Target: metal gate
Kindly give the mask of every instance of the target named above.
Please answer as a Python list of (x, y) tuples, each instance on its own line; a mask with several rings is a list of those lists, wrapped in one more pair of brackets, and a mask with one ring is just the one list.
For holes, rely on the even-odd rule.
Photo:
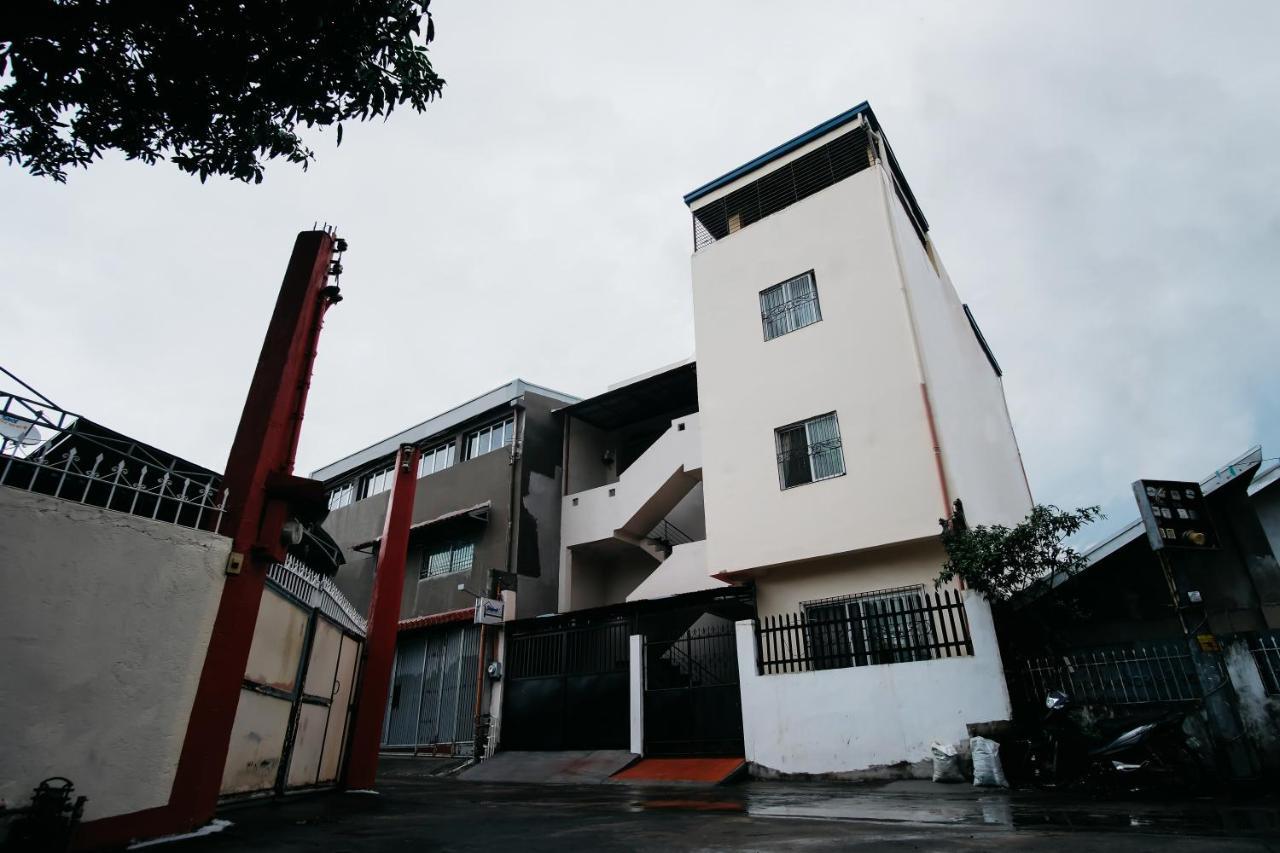
[(222, 795), (283, 793), (287, 790), (335, 784), (341, 771), (365, 631), (365, 622), (331, 582), (292, 557), (270, 568), (238, 704), (221, 787)]
[(744, 755), (741, 701), (734, 626), (729, 623), (702, 627), (691, 627), (673, 640), (646, 639), (644, 646), (644, 729), (646, 754), (672, 756), (717, 755)]
[(444, 754), (470, 755), (474, 751), (475, 711), (480, 628), (474, 624), (405, 633), (399, 638), (387, 712), (383, 728), (382, 746), (387, 749)]
[(501, 745), (506, 750), (626, 749), (629, 744), (629, 620), (617, 619), (593, 625), (524, 631), (510, 628), (506, 643), (506, 676)]

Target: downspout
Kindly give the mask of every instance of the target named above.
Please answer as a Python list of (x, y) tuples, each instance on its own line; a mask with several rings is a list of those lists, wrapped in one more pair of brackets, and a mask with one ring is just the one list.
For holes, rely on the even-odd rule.
[[(940, 489), (944, 519), (951, 519), (953, 514), (949, 486), (940, 441), (933, 410), (915, 315), (904, 273), (904, 258), (897, 231), (893, 223), (891, 204), (883, 175), (880, 181), (884, 211), (894, 250), (898, 277), (911, 334), (914, 358)], [(883, 139), (873, 129), (872, 136), (876, 146), (877, 157), (882, 164), (887, 162), (883, 148)], [(894, 180), (891, 171), (886, 179)]]
[(521, 500), (520, 488), (523, 471), (523, 455), (524, 433), (527, 423), (526, 413), (522, 405), (517, 405), (515, 409), (515, 420), (511, 452), (511, 483), (509, 499), (509, 515), (507, 531), (507, 571), (517, 573), (517, 551), (516, 544), (519, 533), (519, 524)]

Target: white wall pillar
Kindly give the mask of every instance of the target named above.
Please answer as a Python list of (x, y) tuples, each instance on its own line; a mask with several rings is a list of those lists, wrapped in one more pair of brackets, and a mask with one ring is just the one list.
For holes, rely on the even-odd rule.
[[(503, 604), (503, 625), (493, 627), (497, 634), (493, 659), (502, 664), (502, 678), (491, 682), (489, 709), (490, 719), (490, 729), (485, 758), (490, 757), (494, 754), (501, 732), (502, 709), (506, 669), (505, 657), (506, 635), (506, 623), (514, 620), (516, 616), (516, 592), (512, 590), (504, 590), (499, 594)], [(487, 672), (481, 675), (482, 680), (488, 680)]]
[(760, 678), (755, 635), (755, 620), (746, 619), (735, 622), (735, 634), (743, 728), (744, 754), (745, 761), (752, 762), (756, 761), (757, 725), (760, 717), (756, 714), (756, 682)]
[(639, 755), (644, 755), (644, 683), (643, 679), (644, 659), (644, 635), (630, 635), (629, 665), (630, 731), (630, 752)]

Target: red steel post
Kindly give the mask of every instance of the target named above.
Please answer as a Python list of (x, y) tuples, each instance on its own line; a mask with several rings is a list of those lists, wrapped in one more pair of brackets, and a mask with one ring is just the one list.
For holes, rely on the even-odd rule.
[(325, 231), (311, 231), (298, 234), (261, 351), (226, 467), (227, 511), (220, 529), (233, 538), (227, 573), (167, 805), (82, 825), (76, 841), (78, 847), (114, 845), (134, 838), (187, 831), (208, 821), (214, 816), (244, 675), (269, 565), (284, 558), (283, 527), (289, 517), (291, 501), (306, 492), (313, 497), (318, 485), (291, 476), (323, 315), (328, 307), (340, 299), (336, 287), (328, 284), (337, 237)]
[(409, 531), (411, 527), (420, 451), (412, 445), (402, 445), (396, 458), (396, 472), (380, 541), (366, 634), (363, 668), (345, 778), (347, 789), (370, 789), (375, 785), (379, 746), (392, 672), (402, 597)]

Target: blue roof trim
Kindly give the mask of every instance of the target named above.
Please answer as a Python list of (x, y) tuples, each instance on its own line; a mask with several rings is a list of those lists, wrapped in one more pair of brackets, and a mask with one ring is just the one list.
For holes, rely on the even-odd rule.
[(795, 150), (810, 141), (828, 132), (852, 121), (863, 113), (870, 113), (870, 103), (865, 101), (851, 109), (826, 121), (727, 173), (686, 194), (683, 199), (687, 205), (755, 170)]

